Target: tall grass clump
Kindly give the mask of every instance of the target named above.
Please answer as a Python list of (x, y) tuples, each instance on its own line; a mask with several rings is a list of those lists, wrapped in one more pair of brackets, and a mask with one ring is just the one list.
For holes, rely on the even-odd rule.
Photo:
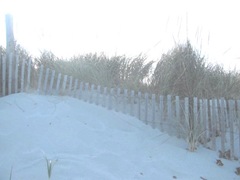
[(158, 62), (152, 77), (152, 81), (151, 85), (154, 92), (158, 94), (167, 95), (169, 94), (179, 96), (183, 98), (188, 96), (189, 100), (189, 114), (186, 121), (184, 126), (182, 126), (182, 130), (186, 137), (187, 142), (189, 146), (190, 152), (195, 150), (200, 137), (205, 130), (203, 126), (197, 122), (200, 120), (196, 120), (193, 108), (193, 101), (194, 97), (210, 99), (214, 98), (218, 98), (225, 97), (226, 99), (231, 98), (235, 99), (240, 97), (240, 74), (236, 71), (225, 71), (220, 65), (215, 65), (207, 64), (204, 56), (203, 56), (195, 49), (193, 47), (189, 41), (184, 44), (180, 44), (175, 47), (165, 54), (163, 54), (159, 62)]
[(202, 129), (195, 121), (193, 109), (193, 97), (202, 97), (206, 96), (206, 91), (204, 85), (206, 82), (206, 65), (204, 59), (192, 46), (188, 40), (185, 44), (178, 45), (167, 53), (163, 55), (159, 62), (158, 62), (152, 78), (152, 84), (154, 91), (158, 94), (168, 95), (166, 94), (176, 95), (182, 97), (189, 97), (189, 113), (187, 117), (185, 117), (186, 121), (185, 124), (181, 125), (181, 128), (184, 135), (188, 144), (188, 149), (193, 152), (196, 148), (199, 134), (202, 130)]
[(208, 98), (206, 99), (215, 98), (219, 98), (223, 97), (228, 98), (239, 98), (240, 93), (240, 74), (236, 71), (226, 71), (219, 65), (214, 65), (206, 63), (206, 59), (201, 54), (198, 50), (194, 49), (189, 40), (184, 44), (179, 44), (167, 53), (162, 55), (161, 59), (158, 62), (152, 77), (152, 87), (156, 93), (167, 95), (165, 94), (177, 95), (183, 97), (189, 97)]
[(224, 97), (226, 99), (239, 99), (240, 97), (240, 74), (239, 72), (235, 70), (231, 70), (227, 71), (223, 69), (224, 68), (219, 65), (208, 65), (206, 72), (205, 88), (207, 92), (207, 94), (206, 98), (220, 98)]
[(201, 97), (205, 95), (205, 90), (203, 87), (206, 77), (205, 71), (206, 69), (206, 65), (203, 57), (195, 50), (193, 48), (189, 41), (185, 44), (180, 44), (171, 50), (167, 54), (163, 54), (160, 60), (157, 65), (153, 74), (152, 85), (156, 93), (161, 94), (168, 95), (166, 94), (177, 95), (183, 97), (192, 97), (194, 96)]
[(73, 56), (72, 58), (65, 60), (57, 58), (52, 52), (43, 51), (40, 57), (35, 59), (37, 69), (42, 65), (47, 68), (53, 69), (60, 73), (69, 75), (74, 77), (78, 79), (83, 82), (87, 82), (93, 84), (100, 85), (108, 87), (120, 87), (135, 90), (143, 89), (147, 87), (145, 81), (149, 78), (149, 74), (151, 73), (153, 61), (148, 61), (147, 63), (147, 58), (141, 55), (133, 58), (128, 58), (125, 56), (118, 56), (108, 57), (104, 54), (91, 53), (77, 56)]

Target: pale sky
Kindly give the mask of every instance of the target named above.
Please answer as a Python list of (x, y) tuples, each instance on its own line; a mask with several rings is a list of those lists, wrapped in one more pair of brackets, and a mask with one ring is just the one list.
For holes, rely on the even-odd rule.
[(203, 0), (95, 0), (0, 0), (0, 45), (5, 46), (6, 42), (5, 31), (5, 13), (12, 13), (14, 21), (14, 31), (15, 39), (34, 56), (39, 55), (39, 52), (45, 49), (50, 50), (56, 55), (60, 57), (69, 57), (80, 54), (92, 52), (104, 52), (108, 55), (122, 55), (135, 56), (141, 53), (145, 54), (151, 59), (155, 60), (160, 59), (162, 54), (174, 47), (174, 44), (184, 42), (189, 38), (190, 42), (206, 56), (208, 62), (223, 64), (226, 69), (236, 66), (240, 71), (240, 25), (239, 23), (240, 13), (238, 0), (221, 0), (217, 1)]

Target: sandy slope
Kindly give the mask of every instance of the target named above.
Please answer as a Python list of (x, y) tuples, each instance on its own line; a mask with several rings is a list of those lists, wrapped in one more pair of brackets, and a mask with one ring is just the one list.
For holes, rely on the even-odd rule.
[(224, 166), (220, 167), (216, 165), (217, 153), (200, 147), (197, 152), (192, 153), (186, 150), (186, 146), (185, 142), (152, 129), (135, 118), (112, 111), (71, 98), (65, 97), (44, 96), (25, 94), (17, 94), (0, 98), (0, 180), (9, 179), (10, 168), (13, 166), (12, 180), (42, 180), (47, 179), (47, 170), (45, 157), (52, 160), (57, 160), (52, 173), (52, 180), (78, 180), (85, 179), (102, 180), (125, 179), (155, 180), (164, 179), (198, 179), (205, 178), (209, 180), (216, 179), (220, 180), (233, 179), (240, 179), (234, 172), (236, 167), (240, 166), (240, 162), (234, 162), (222, 159)]

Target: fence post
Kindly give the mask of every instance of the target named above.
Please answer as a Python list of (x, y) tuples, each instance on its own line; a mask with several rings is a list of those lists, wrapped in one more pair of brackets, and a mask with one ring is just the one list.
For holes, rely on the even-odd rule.
[(184, 107), (185, 121), (187, 127), (184, 126), (184, 128), (189, 128), (189, 99), (190, 98), (186, 97), (184, 99)]
[(124, 89), (123, 100), (123, 113), (126, 114), (127, 113), (126, 111), (127, 107), (126, 109), (127, 104), (128, 90), (126, 89)]
[(83, 89), (83, 82), (80, 82), (78, 93), (78, 98), (81, 99), (82, 99)]
[(64, 77), (62, 87), (62, 95), (63, 95), (67, 94), (65, 93), (66, 89), (66, 85), (68, 76), (66, 75), (64, 75)]
[(93, 84), (91, 86), (90, 101), (91, 105), (93, 103), (94, 95), (94, 91), (95, 85)]
[(76, 97), (77, 95), (77, 89), (78, 83), (78, 79), (75, 79), (74, 86), (73, 97)]
[(116, 111), (117, 112), (121, 110), (119, 109), (120, 107), (119, 103), (120, 104), (119, 98), (120, 99), (121, 88), (117, 88), (117, 92), (116, 101), (116, 109), (115, 107)]
[(220, 122), (221, 138), (221, 152), (224, 153), (225, 151), (225, 132), (226, 134), (225, 129), (225, 119), (226, 121), (225, 115), (224, 104), (224, 100), (222, 97), (220, 100), (220, 109), (221, 115)]
[(168, 121), (170, 121), (172, 120), (172, 108), (171, 95), (167, 95), (167, 111), (168, 119), (167, 117)]
[(13, 54), (11, 53), (10, 53), (9, 58), (8, 62), (9, 60), (8, 66), (9, 64), (8, 71), (8, 94), (10, 95), (12, 91), (12, 70), (13, 58)]
[(50, 96), (52, 94), (52, 90), (54, 81), (55, 74), (55, 70), (52, 70), (50, 83), (49, 92)]
[(234, 150), (234, 121), (235, 117), (234, 116), (235, 102), (234, 100), (230, 100), (228, 101), (229, 103), (229, 115), (230, 131), (230, 155), (231, 157), (229, 158), (233, 159), (235, 153)]
[[(209, 106), (210, 114), (210, 118), (208, 122), (209, 129), (210, 133), (210, 139), (212, 142), (213, 135), (214, 137), (212, 125), (213, 117), (213, 104), (212, 100), (209, 100)], [(214, 149), (213, 148), (213, 144), (212, 147), (213, 151)]]
[(224, 100), (224, 108), (226, 116), (226, 120), (225, 124), (226, 122), (226, 127), (230, 127), (229, 119), (227, 109), (227, 102), (228, 101)]
[(18, 91), (18, 67), (19, 61), (19, 57), (17, 54), (16, 58), (15, 69), (15, 93), (19, 92)]
[(97, 87), (97, 92), (96, 101), (96, 105), (99, 105), (99, 98), (101, 91), (101, 86), (99, 84)]
[(9, 60), (9, 54), (14, 53), (15, 51), (15, 42), (13, 30), (13, 18), (11, 14), (6, 14), (5, 16), (6, 32), (6, 50), (7, 60)]
[(11, 94), (13, 89), (12, 88), (14, 84), (15, 86), (15, 68), (12, 67), (14, 67), (13, 64), (15, 57), (15, 43), (13, 29), (13, 19), (12, 15), (8, 14), (5, 15), (6, 34), (6, 59), (8, 74), (7, 73), (8, 79), (8, 92), (9, 96)]
[(141, 120), (141, 101), (142, 95), (140, 91), (138, 93), (138, 108), (137, 115), (139, 120)]
[(159, 98), (159, 112), (160, 116), (159, 114), (159, 119), (160, 123), (159, 121), (160, 129), (163, 133), (164, 129), (163, 124), (164, 117), (164, 113), (162, 112), (164, 112), (163, 108), (164, 110), (164, 105), (162, 104), (164, 104), (163, 101), (164, 103), (164, 98), (165, 97), (161, 96)]
[(5, 96), (6, 94), (6, 55), (4, 55), (2, 59), (2, 95)]
[(72, 96), (72, 91), (71, 93), (72, 89), (72, 84), (73, 78), (74, 77), (70, 76), (70, 80), (68, 90), (68, 96)]
[(215, 122), (216, 132), (218, 136), (220, 129), (219, 118), (219, 114), (218, 110), (219, 112), (218, 108), (219, 110), (218, 104), (218, 100), (216, 99), (214, 99), (214, 101), (215, 107), (214, 105), (215, 109)]
[(145, 93), (145, 118), (144, 119), (146, 124), (148, 125), (148, 103), (149, 97), (148, 93)]
[(193, 99), (193, 115), (194, 113), (193, 117), (194, 117), (192, 126), (192, 130), (193, 130), (198, 126), (198, 122), (199, 118), (197, 117), (199, 117), (198, 106), (198, 99), (199, 98), (195, 97)]
[(21, 73), (21, 92), (24, 92), (24, 80), (25, 66), (25, 60), (24, 58), (22, 62)]
[(108, 109), (111, 110), (112, 110), (112, 106), (113, 102), (112, 103), (113, 95), (113, 88), (111, 88), (110, 91), (109, 98)]
[(201, 136), (199, 137), (201, 141), (201, 143), (204, 143), (204, 138), (205, 140), (204, 133), (205, 129), (206, 128), (202, 127), (203, 119), (203, 100), (201, 99), (199, 99), (199, 120), (198, 124), (200, 129), (201, 130), (199, 135)]
[(171, 95), (167, 95), (167, 118), (168, 128), (168, 132), (171, 134), (172, 125), (171, 121), (172, 123), (172, 104)]
[(203, 101), (203, 124), (205, 132), (204, 133), (204, 138), (205, 136), (204, 141), (204, 146), (208, 145), (207, 144), (207, 140), (209, 136), (208, 119), (208, 101), (209, 100), (205, 99)]
[(152, 127), (155, 128), (156, 126), (155, 118), (156, 108), (155, 109), (156, 105), (156, 95), (154, 94), (152, 94)]
[(213, 150), (216, 150), (216, 145), (217, 129), (217, 116), (218, 118), (217, 111), (217, 106), (216, 99), (213, 99), (212, 102), (212, 108), (213, 118), (211, 124), (212, 122), (212, 133), (213, 137), (212, 138), (212, 146)]
[(238, 114), (237, 118), (238, 116), (237, 121), (238, 131), (238, 135), (239, 143), (238, 141), (239, 145), (238, 143), (239, 147), (238, 156), (240, 159), (240, 100), (237, 100), (237, 116)]
[(44, 94), (47, 94), (47, 85), (49, 73), (49, 68), (47, 68), (45, 76), (44, 85), (44, 89), (43, 90)]
[(55, 94), (58, 95), (59, 94), (59, 90), (61, 79), (61, 73), (58, 74), (58, 75), (56, 87), (56, 91)]
[(85, 102), (89, 101), (89, 96), (88, 98), (89, 94), (89, 83), (85, 83), (84, 92), (84, 100)]
[(102, 100), (103, 98), (102, 105), (103, 107), (107, 107), (107, 99), (106, 101), (107, 97), (107, 87), (104, 87), (103, 93), (103, 97)]
[(28, 92), (30, 87), (30, 85), (31, 79), (30, 81), (31, 77), (31, 64), (32, 62), (30, 58), (28, 64), (28, 68), (27, 81), (26, 92)]
[(41, 85), (43, 72), (43, 67), (44, 69), (43, 65), (41, 65), (40, 70), (40, 74), (38, 82), (38, 92), (40, 95), (41, 91), (40, 93), (41, 89)]
[[(182, 124), (183, 126), (183, 124), (180, 119), (180, 101), (179, 96), (176, 96), (175, 98), (175, 102), (176, 116), (176, 123), (179, 123), (181, 127)], [(181, 132), (177, 132), (179, 133), (178, 136), (181, 137)]]
[(131, 91), (130, 100), (131, 98), (130, 104), (131, 102), (130, 107), (130, 115), (133, 116), (134, 116), (134, 100), (135, 94), (134, 90)]

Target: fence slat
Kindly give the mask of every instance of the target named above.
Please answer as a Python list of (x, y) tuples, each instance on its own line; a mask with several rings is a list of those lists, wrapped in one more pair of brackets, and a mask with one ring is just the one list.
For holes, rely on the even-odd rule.
[(120, 110), (120, 104), (119, 106), (120, 102), (120, 98), (121, 88), (117, 88), (116, 102), (116, 107), (115, 108), (116, 112), (119, 112)]
[(107, 97), (107, 87), (104, 87), (103, 93), (103, 97), (102, 100), (103, 98), (102, 105), (103, 107), (107, 107), (107, 99), (106, 101)]
[(185, 121), (185, 126), (182, 127), (185, 129), (189, 129), (189, 99), (190, 98), (186, 97), (184, 99), (184, 107)]
[(80, 82), (78, 94), (78, 98), (81, 99), (82, 99), (83, 93), (83, 82)]
[(78, 83), (78, 79), (75, 79), (74, 86), (73, 97), (76, 97), (77, 95), (77, 91)]
[(207, 145), (208, 133), (208, 128), (207, 124), (208, 120), (208, 103), (207, 99), (204, 99), (203, 102), (203, 129), (204, 131), (203, 136), (204, 134), (203, 139), (203, 144), (206, 148)]
[(13, 59), (13, 55), (11, 52), (8, 60), (9, 61), (8, 64), (8, 94), (10, 95), (12, 91), (12, 73)]
[(142, 93), (140, 92), (138, 92), (138, 104), (137, 117), (140, 121), (141, 119), (141, 103)]
[(239, 139), (238, 144), (238, 148), (239, 146), (238, 153), (238, 158), (240, 158), (240, 100), (237, 100), (237, 116), (238, 114), (237, 119), (238, 134), (238, 141)]
[(204, 132), (205, 130), (203, 126), (202, 128), (203, 120), (203, 100), (201, 99), (199, 99), (199, 120), (198, 125), (200, 129), (200, 135), (199, 133), (200, 137), (199, 137), (202, 144), (204, 141)]
[(53, 83), (54, 83), (55, 75), (55, 70), (52, 70), (50, 83), (49, 90), (49, 95), (52, 95)]
[(47, 94), (47, 86), (49, 73), (49, 68), (47, 68), (46, 71), (44, 83), (44, 87), (43, 90), (44, 94)]
[(147, 93), (145, 93), (145, 112), (144, 121), (147, 126), (148, 124), (148, 108), (149, 94)]
[(89, 101), (89, 83), (85, 83), (84, 92), (84, 98), (83, 98), (85, 102)]
[(13, 92), (17, 93), (18, 91), (18, 69), (19, 61), (19, 57), (17, 54), (16, 58), (15, 67), (15, 86), (14, 84), (15, 89), (14, 87), (15, 91)]
[(25, 67), (25, 60), (24, 58), (22, 62), (21, 73), (21, 92), (24, 92), (24, 81)]
[(41, 64), (40, 70), (40, 74), (38, 82), (38, 90), (37, 90), (40, 95), (41, 92), (41, 85), (43, 73), (44, 66), (42, 65)]
[(72, 84), (73, 78), (74, 77), (70, 76), (68, 90), (68, 96), (72, 96), (73, 92), (72, 94)]
[(31, 65), (32, 67), (31, 63), (32, 65), (32, 61), (33, 60), (29, 59), (28, 64), (28, 69), (27, 78), (27, 82), (26, 91), (28, 92), (30, 87), (31, 79)]
[(108, 102), (108, 109), (111, 110), (112, 110), (113, 106), (112, 108), (113, 102), (112, 103), (113, 100), (113, 91), (114, 93), (113, 88), (110, 89), (110, 90)]
[(2, 96), (5, 96), (6, 94), (6, 55), (4, 55), (2, 59)]
[(92, 104), (94, 100), (94, 95), (95, 91), (94, 93), (95, 85), (93, 83), (91, 86), (90, 100), (89, 102)]
[(221, 115), (220, 118), (221, 116), (220, 121), (221, 137), (221, 152), (224, 153), (225, 151), (225, 137), (226, 139), (225, 133), (226, 135), (225, 130), (226, 132), (225, 125), (226, 127), (225, 122), (226, 120), (225, 115), (224, 104), (224, 100), (222, 97), (220, 100), (220, 111)]
[(214, 109), (213, 105), (214, 106), (213, 100), (210, 100), (209, 102), (210, 114), (210, 118), (208, 124), (209, 124), (210, 136), (212, 144), (212, 150), (215, 150), (215, 145), (214, 141), (215, 137), (213, 125), (214, 113), (213, 115), (214, 111), (213, 109)]
[(230, 156), (232, 157), (230, 157), (232, 160), (235, 154), (234, 147), (235, 147), (234, 144), (234, 121), (235, 117), (234, 116), (235, 102), (234, 100), (230, 100), (228, 101), (229, 103), (229, 115), (230, 131)]
[(215, 123), (216, 128), (216, 132), (218, 136), (220, 129), (219, 114), (219, 109), (218, 100), (216, 99), (214, 99), (215, 107), (215, 121), (216, 125)]
[(193, 117), (194, 117), (193, 121), (190, 121), (193, 123), (191, 129), (195, 130), (193, 129), (197, 128), (198, 124), (199, 115), (198, 108), (198, 99), (199, 98), (195, 97), (193, 99), (193, 114), (194, 112)]
[(169, 122), (172, 120), (172, 108), (171, 95), (167, 95), (167, 114), (168, 118), (167, 118)]
[(163, 133), (164, 129), (163, 125), (164, 115), (164, 104), (163, 106), (164, 102), (164, 98), (165, 97), (161, 96), (159, 98), (159, 121), (160, 129)]
[(152, 127), (155, 128), (156, 128), (155, 115), (156, 117), (156, 95), (154, 94), (152, 94)]
[(69, 76), (65, 75), (64, 76), (62, 87), (62, 95), (65, 95), (66, 94), (65, 90), (66, 92), (66, 86), (68, 77)]
[[(176, 116), (175, 114), (176, 123), (179, 124), (180, 128), (183, 124), (180, 119), (180, 101), (179, 96), (176, 96), (175, 98), (175, 102)], [(178, 137), (181, 137), (181, 133), (182, 132), (178, 131)]]
[(56, 87), (55, 94), (58, 95), (59, 93), (60, 84), (61, 80), (61, 73), (58, 74), (58, 75)]
[(172, 101), (171, 97), (172, 99), (171, 95), (167, 95), (167, 118), (168, 130), (169, 134), (172, 134), (172, 124), (173, 126), (172, 121)]
[(101, 92), (101, 86), (99, 85), (98, 84), (97, 89), (96, 101), (96, 105), (99, 105), (100, 104), (99, 99)]
[(123, 100), (123, 113), (125, 114), (128, 112), (126, 111), (127, 107), (126, 109), (127, 104), (128, 90), (126, 89), (124, 89)]
[(135, 94), (134, 90), (131, 91), (130, 100), (131, 100), (130, 103), (130, 115), (133, 116), (134, 116), (134, 98)]

